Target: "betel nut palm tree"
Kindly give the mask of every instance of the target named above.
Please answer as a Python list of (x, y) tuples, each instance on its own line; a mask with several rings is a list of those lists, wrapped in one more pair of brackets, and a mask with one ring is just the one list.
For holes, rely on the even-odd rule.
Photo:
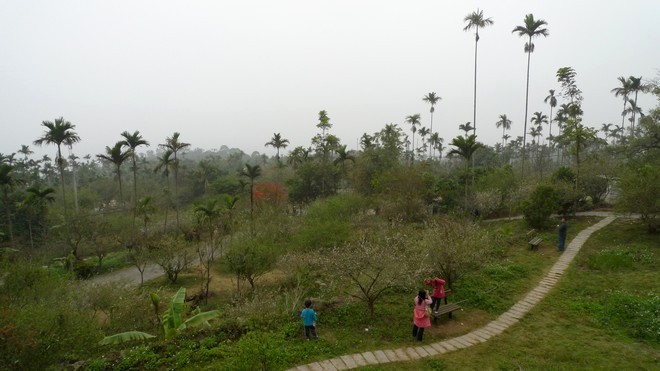
[(421, 124), (421, 115), (419, 114), (412, 114), (414, 115), (410, 115), (405, 118), (405, 122), (411, 125), (411, 130), (413, 134), (412, 139), (412, 159), (414, 162), (415, 142), (414, 138), (417, 130), (417, 126)]
[(528, 110), (529, 84), (529, 78), (531, 54), (534, 50), (534, 45), (532, 41), (534, 37), (542, 36), (547, 37), (549, 33), (548, 29), (543, 26), (547, 26), (547, 21), (540, 19), (534, 19), (533, 14), (527, 14), (524, 19), (524, 25), (516, 26), (512, 31), (512, 33), (516, 33), (521, 37), (528, 37), (528, 40), (525, 44), (524, 51), (528, 54), (526, 80), (526, 88), (525, 111), (523, 137), (523, 143), (522, 170), (521, 175), (524, 179), (525, 150), (526, 144)]
[(14, 245), (13, 230), (13, 226), (11, 214), (11, 203), (9, 197), (9, 192), (13, 190), (17, 186), (23, 182), (15, 176), (14, 167), (8, 163), (0, 163), (0, 188), (2, 191), (3, 204), (5, 209), (5, 213), (8, 229), (10, 242), (13, 247)]
[(167, 229), (168, 211), (171, 203), (170, 196), (169, 183), (169, 179), (170, 169), (173, 169), (174, 166), (173, 151), (168, 149), (157, 159), (158, 163), (154, 169), (154, 173), (157, 173), (162, 170), (162, 174), (166, 177), (166, 186), (164, 192), (166, 197), (166, 201), (164, 221), (164, 233)]
[(458, 155), (462, 157), (466, 160), (466, 164), (465, 189), (465, 207), (467, 212), (468, 187), (468, 183), (470, 168), (471, 159), (473, 155), (479, 148), (483, 147), (482, 143), (476, 141), (476, 135), (470, 135), (465, 137), (461, 136), (457, 136), (452, 140), (451, 145), (455, 147), (448, 152), (449, 155)]
[(166, 143), (158, 145), (171, 151), (174, 157), (172, 167), (174, 171), (175, 198), (174, 203), (177, 224), (177, 229), (179, 228), (179, 224), (178, 199), (178, 171), (179, 169), (178, 152), (182, 151), (191, 146), (190, 144), (179, 141), (180, 132), (174, 132), (172, 136), (166, 138)]
[(100, 159), (113, 164), (115, 168), (116, 175), (118, 180), (120, 196), (120, 202), (123, 207), (123, 191), (121, 175), (121, 165), (131, 156), (130, 151), (122, 151), (123, 146), (123, 142), (119, 141), (112, 147), (106, 146), (105, 150), (106, 154), (99, 154), (95, 156)]
[(622, 76), (617, 78), (621, 85), (611, 90), (612, 93), (617, 97), (621, 96), (624, 103), (622, 113), (621, 112), (622, 120), (621, 127), (625, 129), (625, 117), (627, 113), (626, 106), (628, 101), (628, 97), (631, 91), (631, 81)]
[(241, 170), (240, 175), (248, 178), (250, 182), (250, 213), (252, 217), (254, 206), (254, 185), (256, 178), (261, 175), (261, 169), (259, 165), (255, 165), (245, 164), (245, 167)]
[(499, 120), (495, 124), (497, 128), (498, 128), (502, 127), (503, 131), (502, 138), (503, 139), (502, 146), (504, 146), (505, 135), (505, 131), (511, 129), (512, 120), (508, 119), (508, 118), (506, 114), (502, 114), (500, 115), (499, 116)]
[(549, 126), (549, 137), (552, 136), (552, 130), (553, 114), (553, 110), (557, 105), (557, 99), (555, 95), (555, 91), (554, 89), (550, 89), (549, 91), (549, 95), (544, 99), (544, 103), (548, 103), (550, 105)]
[(270, 146), (276, 149), (277, 153), (276, 154), (276, 159), (279, 164), (280, 160), (280, 149), (286, 148), (289, 144), (289, 140), (281, 137), (280, 133), (274, 133), (273, 136), (269, 142), (265, 143), (265, 146)]
[(58, 164), (58, 168), (60, 173), (60, 178), (62, 193), (62, 200), (64, 211), (65, 224), (67, 225), (67, 235), (69, 230), (68, 225), (68, 214), (65, 195), (64, 168), (64, 159), (61, 152), (61, 146), (64, 145), (70, 148), (76, 143), (81, 140), (77, 133), (74, 130), (76, 126), (60, 117), (51, 122), (52, 121), (43, 121), (41, 125), (47, 129), (43, 134), (42, 137), (32, 142), (36, 145), (40, 146), (44, 144), (54, 144), (57, 148), (57, 155), (56, 160)]
[[(434, 92), (430, 92), (425, 96), (421, 99), (425, 102), (431, 105), (430, 112), (430, 130), (431, 136), (433, 133), (433, 115), (435, 110), (434, 107), (442, 98), (439, 96)], [(430, 156), (432, 156), (432, 153), (430, 153)]]
[(474, 55), (475, 59), (474, 66), (474, 82), (473, 105), (473, 121), (474, 125), (473, 134), (476, 135), (476, 110), (477, 100), (476, 96), (477, 84), (477, 56), (479, 36), (479, 29), (494, 24), (494, 21), (490, 18), (484, 18), (483, 11), (478, 9), (464, 17), (464, 22), (467, 22), (467, 24), (463, 29), (464, 31), (475, 30), (475, 51)]
[(137, 194), (137, 154), (136, 149), (140, 146), (149, 146), (149, 143), (141, 136), (139, 131), (135, 131), (132, 135), (127, 130), (120, 134), (125, 139), (120, 142), (123, 146), (128, 147), (128, 153), (132, 160), (133, 180), (133, 204), (134, 208), (137, 208), (138, 199)]

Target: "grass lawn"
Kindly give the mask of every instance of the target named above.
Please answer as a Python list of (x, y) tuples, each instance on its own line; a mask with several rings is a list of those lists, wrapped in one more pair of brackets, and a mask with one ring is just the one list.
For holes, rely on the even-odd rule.
[(383, 370), (420, 369), (440, 370), (469, 369), (499, 369), (508, 370), (531, 369), (618, 369), (660, 369), (660, 271), (657, 266), (660, 259), (660, 241), (657, 236), (647, 235), (644, 227), (633, 221), (618, 220), (591, 236), (562, 278), (548, 296), (521, 320), (502, 334), (480, 345), (425, 360), (362, 368)]

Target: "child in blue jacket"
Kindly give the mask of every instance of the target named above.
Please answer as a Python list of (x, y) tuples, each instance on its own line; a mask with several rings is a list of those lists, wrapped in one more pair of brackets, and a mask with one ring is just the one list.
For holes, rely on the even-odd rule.
[(302, 310), (300, 316), (302, 318), (305, 331), (305, 338), (309, 341), (311, 337), (316, 340), (318, 339), (316, 332), (315, 324), (317, 320), (317, 315), (313, 308), (311, 308), (312, 303), (311, 300), (307, 299), (304, 304), (306, 308)]

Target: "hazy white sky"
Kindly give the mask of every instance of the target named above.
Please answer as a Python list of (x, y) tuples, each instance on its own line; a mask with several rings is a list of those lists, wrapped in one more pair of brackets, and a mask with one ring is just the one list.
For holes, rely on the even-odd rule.
[[(548, 22), (549, 37), (535, 40), (536, 48), (531, 58), (530, 111), (550, 112), (543, 100), (551, 89), (558, 89), (555, 74), (559, 67), (570, 66), (578, 72), (577, 81), (584, 94), (584, 123), (599, 128), (603, 122), (619, 124), (623, 101), (610, 93), (619, 76), (655, 77), (660, 66), (660, 0), (596, 0), (407, 1), (290, 0), (270, 1), (174, 1), (166, 0), (60, 1), (0, 0), (0, 152), (8, 154), (28, 143), (39, 154), (54, 155), (54, 148), (39, 148), (31, 145), (43, 132), (40, 122), (62, 116), (75, 125), (82, 142), (73, 147), (76, 155), (97, 154), (120, 139), (120, 132), (139, 130), (153, 147), (178, 130), (182, 140), (207, 150), (226, 146), (275, 154), (263, 145), (277, 132), (292, 142), (285, 152), (299, 145), (308, 146), (317, 129), (318, 110), (327, 109), (333, 125), (331, 131), (353, 150), (363, 132), (372, 134), (391, 122), (410, 130), (404, 123), (405, 116), (421, 112), (424, 126), (429, 126), (429, 107), (421, 98), (432, 90), (442, 97), (434, 117), (434, 129), (448, 142), (459, 133), (458, 125), (472, 120), (474, 35), (463, 31), (463, 17), (480, 7), (496, 24), (480, 31), (477, 124), (479, 141), (492, 144), (501, 140), (501, 131), (494, 126), (499, 114), (506, 114), (513, 122), (511, 137), (523, 134), (526, 55), (523, 51), (525, 40), (510, 32), (529, 13)], [(657, 103), (651, 96), (640, 96), (638, 103), (645, 111)]]

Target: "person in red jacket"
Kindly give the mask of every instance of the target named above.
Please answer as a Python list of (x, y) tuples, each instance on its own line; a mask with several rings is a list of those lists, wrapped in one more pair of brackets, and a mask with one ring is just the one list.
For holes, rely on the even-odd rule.
[(432, 300), (431, 308), (434, 312), (438, 311), (440, 305), (441, 299), (445, 297), (445, 291), (444, 286), (446, 281), (435, 276), (435, 278), (426, 280), (424, 282), (425, 284), (433, 287)]

